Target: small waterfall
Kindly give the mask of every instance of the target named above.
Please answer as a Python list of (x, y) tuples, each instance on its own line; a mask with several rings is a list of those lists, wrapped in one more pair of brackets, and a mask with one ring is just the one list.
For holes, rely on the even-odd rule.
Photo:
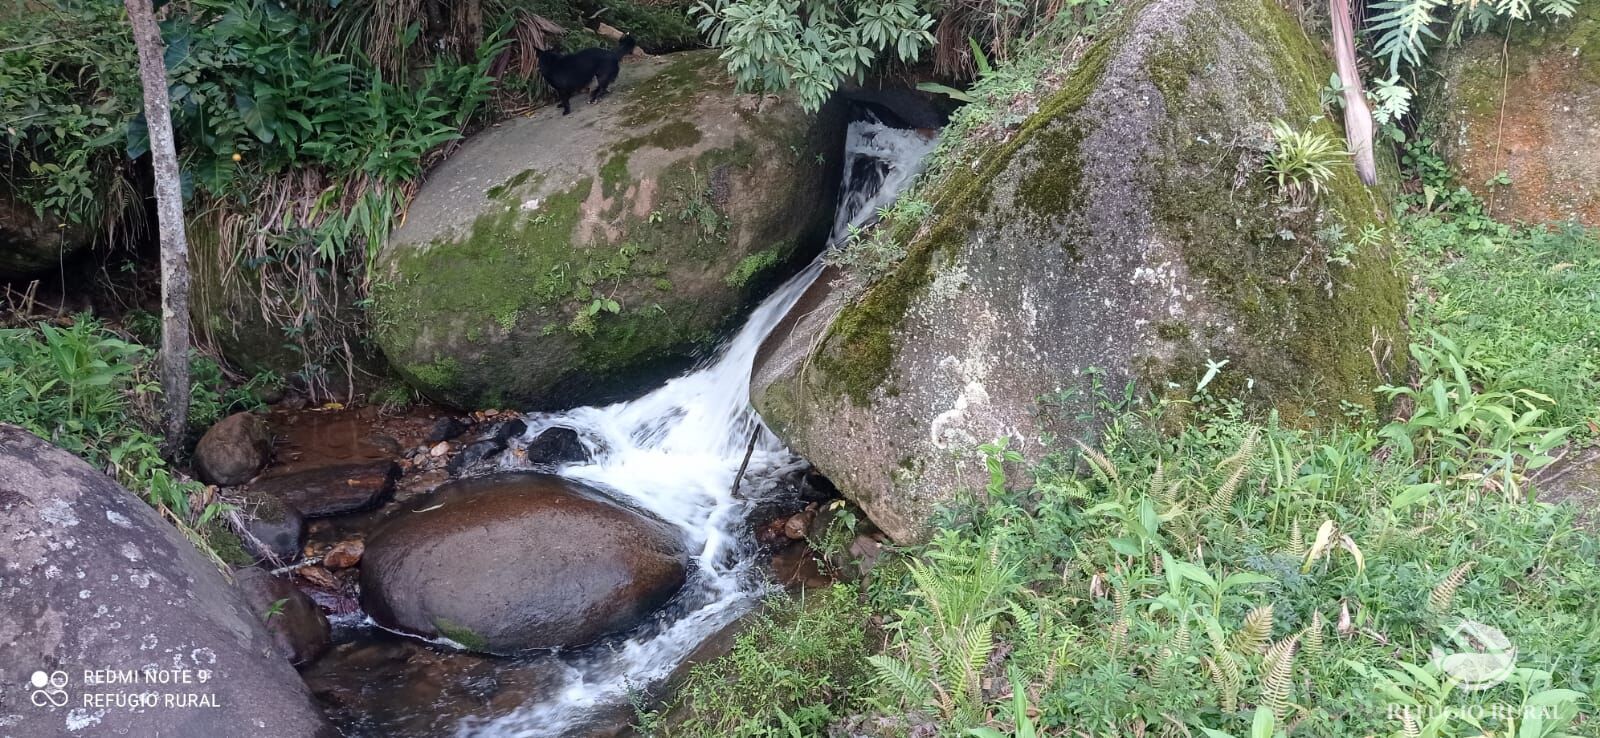
[[(581, 728), (597, 710), (629, 703), (630, 695), (667, 677), (707, 638), (749, 610), (767, 590), (753, 564), (755, 546), (744, 525), (766, 480), (804, 463), (770, 433), (748, 403), (752, 366), (758, 347), (822, 271), (821, 257), (770, 295), (711, 360), (634, 401), (527, 416), (527, 441), (550, 427), (574, 428), (592, 454), (591, 462), (558, 468), (556, 473), (601, 487), (677, 526), (695, 557), (695, 566), (683, 593), (655, 620), (627, 639), (558, 658), (561, 682), (550, 698), (526, 705), (499, 719), (467, 721), (458, 727), (457, 735), (496, 738), (561, 736)], [(922, 132), (891, 128), (872, 119), (850, 123), (847, 135), (844, 177), (830, 245), (840, 243), (855, 229), (867, 227), (915, 178), (937, 138)], [(755, 438), (742, 495), (735, 497), (732, 488), (753, 434)]]

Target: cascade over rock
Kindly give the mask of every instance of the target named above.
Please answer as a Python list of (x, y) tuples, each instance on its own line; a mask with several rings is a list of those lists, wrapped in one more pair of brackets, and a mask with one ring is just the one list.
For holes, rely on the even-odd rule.
[(377, 341), (395, 369), (432, 398), (462, 406), (503, 406), (554, 409), (613, 399), (651, 378), (664, 379), (714, 338), (777, 277), (820, 248), (829, 230), (844, 123), (842, 112), (832, 106), (808, 116), (792, 100), (737, 94), (716, 52), (690, 52), (646, 59), (626, 58), (612, 95), (595, 104), (577, 100), (569, 117), (552, 107), (479, 133), (433, 173), (379, 257), (373, 293)]
[(1346, 164), (1307, 208), (1286, 204), (1263, 168), (1274, 118), (1342, 139), (1323, 113), (1317, 92), (1332, 72), (1329, 58), (1277, 4), (1268, 0), (1152, 0), (1130, 8), (1037, 102), (1032, 114), (1004, 141), (978, 149), (921, 193), (933, 212), (928, 222), (889, 234), (908, 249), (905, 259), (872, 286), (803, 297), (804, 312), (770, 338), (753, 380), (753, 401), (775, 433), (819, 468), (896, 541), (921, 540), (935, 511), (965, 490), (982, 491), (987, 476), (979, 446), (1004, 436), (1030, 460), (1044, 454), (1043, 438), (1092, 438), (1099, 401), (1095, 383), (1116, 398), (1130, 381), (1142, 391), (1188, 397), (1211, 366), (1223, 363), (1207, 391), (1279, 408), (1289, 423), (1338, 416), (1342, 401), (1371, 406), (1373, 388), (1403, 366), (1405, 288), (1384, 235), (1388, 203), (1381, 189), (1364, 189)]
[[(1480, 34), (1445, 54), (1441, 80), (1424, 106), (1425, 129), (1436, 137), (1441, 151), (1460, 176), (1460, 182), (1482, 198), (1497, 218), (1537, 223), (1569, 219), (1591, 226), (1600, 226), (1600, 3), (1586, 3), (1579, 6), (1576, 17), (1557, 23), (1517, 22), (1509, 39), (1499, 34)], [(1502, 171), (1509, 176), (1510, 184), (1490, 185)]]

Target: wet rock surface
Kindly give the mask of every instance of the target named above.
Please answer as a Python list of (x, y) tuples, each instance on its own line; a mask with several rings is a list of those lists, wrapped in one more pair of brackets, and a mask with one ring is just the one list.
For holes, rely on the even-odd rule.
[(584, 462), (589, 460), (590, 454), (581, 441), (577, 431), (567, 427), (553, 427), (545, 430), (528, 443), (524, 450), (526, 462), (553, 465)]
[(258, 480), (249, 488), (253, 493), (277, 498), (307, 517), (320, 517), (360, 511), (376, 506), (391, 492), (400, 473), (400, 467), (392, 461), (371, 461), (314, 468), (296, 472), (275, 473)]
[(454, 734), (459, 723), (470, 718), (491, 719), (510, 713), (521, 705), (546, 696), (560, 684), (550, 663), (531, 663), (434, 647), (413, 639), (381, 631), (371, 631), (363, 640), (341, 644), (303, 673), (307, 684), (329, 715), (347, 734), (391, 738), (429, 738)]
[[(8, 734), (22, 736), (123, 735), (209, 738), (334, 735), (291, 665), (277, 654), (273, 640), (241, 593), (173, 527), (141, 500), (77, 458), (16, 427), (0, 423), (0, 614), (0, 656), (9, 683), (0, 692), (0, 723)], [(152, 665), (166, 670), (186, 670), (195, 681), (189, 684), (128, 686), (126, 693), (154, 691), (193, 706), (141, 710), (85, 706), (79, 698), (59, 707), (35, 707), (27, 690), (12, 687), (10, 680), (24, 668), (71, 674), (69, 686), (79, 690), (85, 669), (142, 669)], [(120, 692), (115, 685), (101, 685), (97, 691)]]
[(467, 426), (455, 417), (447, 416), (436, 420), (425, 439), (426, 444), (452, 440), (466, 432)]
[(226, 486), (243, 484), (255, 476), (266, 464), (270, 458), (272, 450), (271, 438), (266, 423), (259, 417), (251, 413), (237, 413), (224, 419), (208, 429), (196, 446), (193, 464), (196, 476), (205, 483)]
[(669, 600), (685, 581), (689, 559), (671, 526), (619, 505), (592, 488), (551, 475), (518, 472), (461, 480), (441, 486), (422, 508), (399, 511), (369, 535), (361, 568), (362, 603), (370, 615), (386, 626), (430, 637), (443, 636), (474, 650), (499, 653), (590, 643), (601, 636), (629, 629)]
[(234, 572), (236, 584), (253, 610), (271, 634), (278, 652), (291, 663), (298, 666), (312, 662), (326, 651), (330, 644), (330, 624), (320, 607), (307, 595), (288, 580), (257, 568), (247, 568)]

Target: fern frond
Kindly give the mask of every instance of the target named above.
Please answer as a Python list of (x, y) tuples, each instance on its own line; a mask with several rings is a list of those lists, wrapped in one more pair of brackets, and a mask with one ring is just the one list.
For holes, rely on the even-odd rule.
[(1284, 640), (1274, 644), (1267, 651), (1262, 664), (1263, 673), (1261, 702), (1271, 710), (1278, 724), (1283, 724), (1289, 703), (1288, 699), (1292, 678), (1292, 667), (1299, 636), (1292, 636)]
[(1176, 502), (1168, 496), (1169, 491), (1166, 485), (1166, 476), (1164, 462), (1158, 459), (1156, 468), (1149, 480), (1147, 486), (1147, 493), (1157, 502), (1159, 510), (1167, 510)]
[(1305, 544), (1301, 527), (1297, 517), (1292, 523), (1288, 548), (1289, 554), (1297, 558), (1303, 557), (1306, 553)]
[(1421, 738), (1422, 734), (1421, 728), (1410, 709), (1405, 709), (1401, 711), (1400, 718), (1402, 725), (1402, 735), (1406, 738)]
[(1230, 654), (1218, 651), (1216, 660), (1202, 655), (1201, 660), (1206, 667), (1209, 678), (1216, 693), (1218, 705), (1226, 714), (1238, 711), (1239, 684), (1242, 680), (1238, 665)]
[(1190, 629), (1186, 617), (1180, 621), (1178, 629), (1173, 638), (1171, 647), (1177, 653), (1182, 654), (1187, 652), (1191, 648), (1192, 640)]
[(902, 703), (915, 709), (921, 709), (930, 705), (931, 697), (928, 681), (910, 665), (887, 655), (877, 654), (868, 657), (868, 661), (874, 668), (878, 681), (889, 686), (899, 694)]
[(1432, 589), (1429, 598), (1429, 609), (1436, 614), (1447, 614), (1451, 609), (1456, 592), (1464, 583), (1468, 575), (1475, 565), (1474, 561), (1467, 561), (1455, 567), (1447, 577)]
[(1311, 621), (1301, 634), (1306, 652), (1314, 656), (1320, 655), (1323, 649), (1325, 624), (1319, 612), (1313, 611)]
[(1401, 61), (1413, 65), (1419, 64), (1426, 50), (1424, 45), (1428, 39), (1439, 39), (1432, 27), (1441, 21), (1437, 11), (1448, 6), (1451, 0), (1383, 0), (1373, 5), (1366, 24), (1368, 31), (1376, 36), (1374, 49), (1377, 56), (1389, 58), (1390, 75), (1399, 74)]
[(992, 621), (984, 621), (968, 630), (964, 642), (965, 660), (963, 665), (965, 669), (965, 688), (973, 704), (981, 704), (983, 700), (981, 679), (994, 648), (994, 641), (992, 635)]
[(1230, 469), (1229, 473), (1222, 484), (1212, 496), (1207, 505), (1207, 512), (1225, 512), (1231, 509), (1236, 493), (1249, 467), (1249, 462), (1253, 454), (1259, 438), (1259, 431), (1253, 431), (1244, 440), (1238, 450), (1219, 465), (1219, 469)]
[(1269, 604), (1255, 607), (1246, 615), (1243, 626), (1230, 638), (1229, 649), (1240, 654), (1257, 653), (1266, 644), (1273, 627), (1273, 605)]
[(1088, 446), (1080, 440), (1075, 440), (1082, 455), (1088, 461), (1096, 476), (1109, 487), (1117, 487), (1120, 480), (1116, 467), (1104, 454)]

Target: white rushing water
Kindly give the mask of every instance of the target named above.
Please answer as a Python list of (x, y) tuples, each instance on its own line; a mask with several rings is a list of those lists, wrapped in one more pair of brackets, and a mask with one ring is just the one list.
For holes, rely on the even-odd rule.
[[(678, 527), (695, 560), (686, 589), (656, 620), (629, 638), (559, 660), (561, 685), (547, 698), (492, 721), (471, 720), (458, 727), (458, 735), (491, 738), (560, 736), (580, 729), (598, 710), (629, 702), (630, 696), (670, 675), (704, 640), (748, 611), (765, 591), (745, 521), (769, 481), (804, 464), (768, 431), (748, 403), (752, 365), (761, 343), (823, 270), (820, 258), (769, 296), (710, 361), (637, 399), (610, 405), (528, 416), (526, 441), (553, 426), (575, 429), (593, 455), (592, 461), (556, 469), (558, 474), (598, 486)], [(840, 200), (831, 241), (838, 244), (855, 228), (866, 227), (913, 180), (936, 141), (925, 133), (892, 128), (873, 121), (856, 121), (848, 129)], [(753, 433), (757, 436), (739, 498), (733, 495), (734, 482)]]

